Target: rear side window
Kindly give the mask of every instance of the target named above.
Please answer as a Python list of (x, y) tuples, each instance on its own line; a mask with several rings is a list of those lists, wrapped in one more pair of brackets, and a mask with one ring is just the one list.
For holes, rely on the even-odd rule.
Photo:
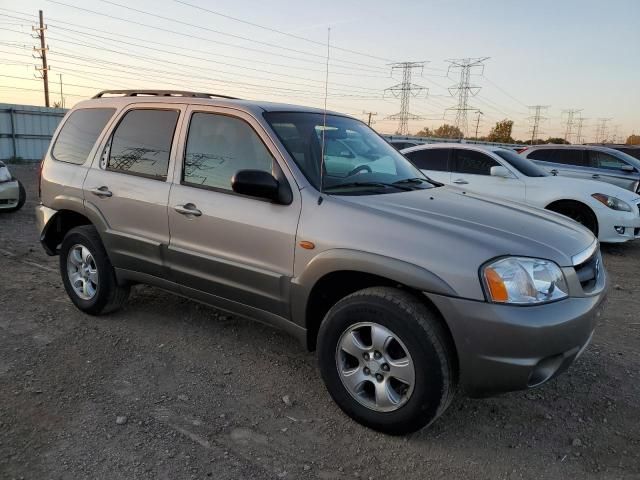
[(437, 171), (449, 171), (448, 167), (449, 149), (438, 148), (434, 149), (428, 149), (415, 151), (404, 154), (418, 169)]
[(532, 151), (526, 155), (526, 158), (534, 160), (546, 161), (549, 162), (553, 161), (554, 153), (558, 150), (546, 149), (536, 150)]
[(111, 138), (107, 170), (118, 171), (162, 180), (166, 179), (172, 141), (179, 115), (178, 111), (168, 110), (138, 109), (129, 111), (120, 122)]
[(490, 176), (491, 167), (501, 165), (484, 153), (472, 150), (456, 149), (455, 148), (456, 162), (455, 172), (461, 173)]
[(578, 166), (586, 166), (586, 165), (583, 159), (583, 151), (575, 149), (562, 149), (556, 151), (554, 156), (552, 162), (560, 164)]
[(107, 123), (114, 114), (115, 109), (109, 108), (96, 108), (94, 109), (80, 109), (72, 112), (64, 124), (56, 140), (52, 153), (53, 158), (59, 161), (76, 164), (84, 164), (97, 139)]
[(194, 113), (190, 121), (183, 171), (183, 184), (206, 187), (231, 191), (231, 181), (237, 171), (247, 169), (260, 170), (272, 172), (273, 158), (267, 148), (249, 124), (237, 118), (218, 114), (202, 113)]

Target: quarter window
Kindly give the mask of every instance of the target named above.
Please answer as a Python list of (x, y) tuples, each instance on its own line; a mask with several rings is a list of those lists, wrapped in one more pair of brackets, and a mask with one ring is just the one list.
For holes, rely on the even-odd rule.
[(61, 131), (56, 140), (52, 153), (53, 157), (59, 161), (76, 164), (83, 164), (86, 160), (94, 145), (98, 137), (111, 117), (112, 117), (116, 109), (106, 108), (98, 108), (94, 109), (80, 109), (72, 112), (64, 124)]
[(192, 185), (209, 187), (217, 189), (231, 190), (231, 181), (236, 172), (246, 169), (260, 170), (272, 172), (274, 160), (269, 151), (253, 129), (245, 121), (225, 115), (204, 113), (194, 113), (191, 118), (183, 167), (183, 183)]
[(179, 111), (169, 110), (138, 109), (127, 112), (116, 129), (110, 143), (108, 162), (106, 168), (110, 170), (159, 179), (166, 180), (172, 141), (179, 115)]
[(448, 171), (448, 165), (449, 149), (438, 148), (434, 149), (428, 149), (415, 151), (405, 154), (418, 169), (437, 171)]
[(484, 153), (472, 150), (456, 149), (455, 150), (457, 160), (455, 172), (461, 173), (490, 176), (491, 167), (501, 165)]

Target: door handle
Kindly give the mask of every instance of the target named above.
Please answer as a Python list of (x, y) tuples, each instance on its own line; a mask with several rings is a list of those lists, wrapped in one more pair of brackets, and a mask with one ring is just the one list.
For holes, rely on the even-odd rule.
[(453, 181), (453, 183), (458, 184), (468, 184), (469, 182), (463, 179), (457, 179)]
[(601, 178), (600, 177), (600, 175), (598, 174), (594, 174), (593, 173), (592, 178), (597, 179)]
[(174, 210), (179, 213), (185, 215), (192, 215), (198, 217), (202, 215), (202, 212), (198, 209), (197, 209), (195, 205), (191, 203), (188, 203), (184, 205), (178, 205), (174, 207)]
[(90, 192), (99, 197), (112, 197), (112, 193), (108, 188), (107, 186), (100, 186), (102, 187), (97, 187), (89, 190)]

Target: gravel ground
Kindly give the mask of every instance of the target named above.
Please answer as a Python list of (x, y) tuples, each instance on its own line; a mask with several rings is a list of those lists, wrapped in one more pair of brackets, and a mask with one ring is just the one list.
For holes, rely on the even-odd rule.
[(151, 287), (136, 287), (125, 310), (99, 319), (78, 312), (65, 295), (57, 268), (57, 257), (46, 257), (38, 242), (33, 211), (36, 201), (36, 169), (32, 166), (13, 166), (11, 171), (27, 185), (28, 202), (19, 213), (0, 215), (0, 477), (25, 479), (144, 478), (373, 479), (474, 478), (491, 479), (640, 478), (640, 297), (640, 243), (603, 248), (612, 286), (608, 303), (590, 347), (567, 373), (540, 388), (483, 400), (458, 399), (433, 426), (407, 437), (390, 437), (369, 430), (348, 419), (332, 402), (321, 381), (314, 358), (289, 336), (260, 324), (230, 316), (216, 310)]

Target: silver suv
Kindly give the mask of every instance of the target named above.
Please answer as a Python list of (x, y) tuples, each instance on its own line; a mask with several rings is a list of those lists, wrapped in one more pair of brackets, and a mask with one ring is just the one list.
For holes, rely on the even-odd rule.
[(602, 146), (582, 145), (543, 145), (524, 148), (519, 154), (533, 161), (546, 170), (556, 175), (607, 182), (640, 194), (640, 160), (624, 152), (615, 149)]
[(104, 92), (74, 107), (59, 126), (42, 166), (40, 206), (36, 209), (42, 244), (49, 255), (59, 255), (61, 276), (68, 295), (80, 310), (95, 315), (111, 312), (123, 305), (133, 283), (149, 284), (285, 329), (317, 353), (322, 378), (335, 401), (350, 416), (369, 427), (396, 435), (417, 430), (443, 414), (459, 385), (471, 397), (539, 386), (566, 369), (591, 341), (596, 311), (605, 295), (606, 278), (597, 241), (586, 228), (558, 214), (478, 196), (431, 181), (364, 123), (346, 116), (297, 106), (255, 102), (187, 92)]

